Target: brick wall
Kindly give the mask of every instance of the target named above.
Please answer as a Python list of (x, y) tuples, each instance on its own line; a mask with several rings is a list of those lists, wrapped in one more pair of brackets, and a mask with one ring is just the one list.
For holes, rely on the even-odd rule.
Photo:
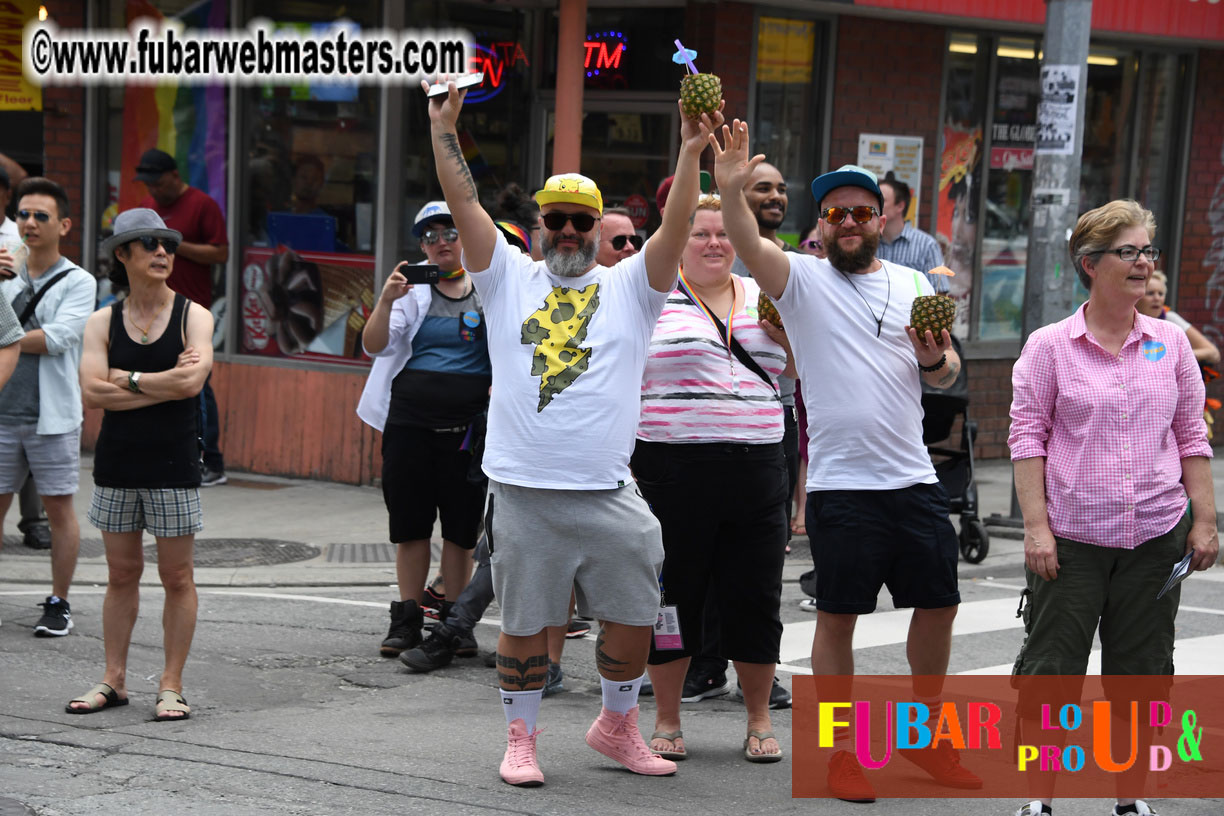
[[(1181, 241), (1182, 250), (1176, 310), (1224, 350), (1224, 52), (1201, 50), (1199, 58), (1187, 184), (1185, 223)], [(1224, 379), (1208, 386), (1209, 395), (1224, 400)], [(1224, 441), (1224, 434), (1217, 434), (1215, 442)]]
[(926, 227), (933, 212), (937, 191), (934, 183), (939, 125), (938, 119), (945, 40), (945, 27), (847, 16), (841, 16), (838, 23), (836, 51), (837, 65), (833, 94), (829, 168), (857, 162), (859, 134), (877, 133), (923, 137), (923, 194), (919, 227)]
[[(81, 226), (84, 222), (83, 195), (84, 119), (85, 115), (84, 90), (78, 87), (51, 86), (43, 89), (44, 175), (64, 187), (69, 199), (73, 228), (61, 243), (61, 254), (75, 261), (83, 262), (81, 247)], [(84, 4), (70, 0), (46, 3), (50, 16), (61, 29), (84, 28)]]

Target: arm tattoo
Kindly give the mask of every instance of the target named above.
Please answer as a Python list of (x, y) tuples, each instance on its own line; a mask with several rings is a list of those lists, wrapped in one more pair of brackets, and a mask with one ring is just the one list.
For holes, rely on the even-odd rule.
[(959, 362), (952, 362), (948, 364), (946, 373), (937, 381), (936, 386), (942, 388), (946, 388), (952, 385), (958, 377), (961, 367)]
[[(548, 655), (544, 654), (528, 657), (526, 661), (498, 653), (497, 658), (497, 664), (499, 668), (498, 676), (501, 686), (508, 690), (524, 690), (529, 686), (542, 686), (547, 677)], [(543, 672), (530, 670), (543, 668)]]
[(467, 189), (467, 203), (476, 203), (478, 199), (476, 185), (464, 157), (456, 135), (452, 133), (443, 133), (440, 137), (445, 149), (446, 155), (454, 161), (460, 174), (460, 181)]
[(625, 671), (624, 667), (628, 665), (628, 661), (616, 660), (607, 653), (604, 648), (605, 633), (601, 630), (597, 638), (596, 647), (596, 657), (597, 667), (601, 672), (606, 671), (610, 673), (619, 673)]

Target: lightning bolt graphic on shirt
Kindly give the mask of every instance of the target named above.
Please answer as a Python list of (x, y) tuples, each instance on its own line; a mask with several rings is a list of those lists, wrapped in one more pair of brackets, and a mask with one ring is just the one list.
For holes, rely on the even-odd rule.
[(541, 376), (540, 395), (537, 409), (538, 413), (589, 368), (592, 349), (579, 347), (586, 337), (589, 321), (599, 307), (598, 282), (581, 289), (555, 286), (545, 300), (543, 307), (529, 316), (522, 326), (521, 339), (522, 344), (537, 346), (532, 358), (531, 374)]

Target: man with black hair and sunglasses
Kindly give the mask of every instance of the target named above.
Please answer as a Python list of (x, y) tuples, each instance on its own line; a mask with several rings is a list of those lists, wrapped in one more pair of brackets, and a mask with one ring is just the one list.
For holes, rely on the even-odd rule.
[(80, 532), (72, 501), (79, 483), (80, 433), (83, 417), (78, 371), (85, 325), (94, 308), (97, 289), (95, 277), (60, 255), (60, 243), (71, 227), (68, 198), (62, 187), (46, 178), (28, 178), (17, 188), (17, 225), (23, 244), (16, 257), (6, 249), (0, 250), (0, 295), (11, 306), (27, 332), (20, 342), (21, 356), (9, 382), (0, 392), (0, 526), (16, 492), (31, 472), (50, 523), (52, 592), (43, 603), (44, 613), (34, 628), (37, 636), (66, 636), (74, 625), (67, 597), (78, 557)]
[(497, 655), (500, 697), (507, 724), (507, 746), (499, 771), (505, 783), (536, 787), (544, 782), (536, 754), (536, 722), (547, 673), (547, 627), (566, 624), (572, 591), (580, 614), (602, 622), (595, 649), (604, 707), (585, 737), (588, 745), (638, 774), (669, 775), (676, 764), (653, 754), (638, 731), (638, 695), (660, 606), (658, 578), (664, 555), (659, 523), (634, 485), (628, 465), (640, 416), (640, 388), (651, 336), (675, 281), (699, 187), (699, 159), (722, 115), (683, 120), (673, 196), (660, 228), (640, 252), (608, 268), (597, 263), (603, 212), (602, 195), (594, 180), (571, 172), (551, 176), (535, 197), (541, 208), (543, 263), (512, 249), (481, 206), (475, 181), (465, 161), (456, 130), (463, 94), (449, 82), (447, 95), (430, 97), (429, 112), (436, 171), (454, 220), (464, 237), (464, 262), (484, 303), (494, 377), (483, 469), (490, 479), (485, 517), (494, 586), (503, 617)]
[[(228, 262), (229, 247), (225, 221), (219, 205), (205, 192), (188, 184), (181, 178), (175, 158), (164, 151), (151, 149), (141, 155), (134, 180), (144, 184), (150, 194), (137, 206), (154, 210), (163, 220), (167, 228), (180, 232), (183, 237), (177, 251), (173, 272), (168, 282), (170, 288), (207, 309), (211, 309), (213, 298), (212, 266)], [(209, 379), (200, 394), (204, 449), (202, 459), (202, 487), (214, 486), (226, 483), (224, 459), (219, 446), (219, 424), (217, 404)]]
[[(842, 691), (851, 694), (848, 677), (854, 673), (853, 636), (858, 616), (874, 611), (880, 588), (888, 586), (896, 607), (914, 607), (906, 649), (913, 675), (944, 675), (948, 666), (953, 621), (959, 604), (957, 535), (948, 518), (948, 502), (922, 440), (921, 383), (944, 389), (955, 381), (961, 365), (946, 329), (937, 339), (929, 330), (922, 338), (907, 324), (914, 298), (934, 292), (922, 274), (875, 257), (884, 223), (883, 198), (874, 173), (850, 164), (814, 179), (811, 189), (820, 215), (819, 230), (829, 258), (783, 252), (775, 243), (760, 238), (745, 198), (737, 194), (762, 157), (749, 158), (747, 125), (737, 121), (715, 148), (715, 172), (724, 195), (724, 219), (731, 241), (764, 292), (774, 299), (787, 330), (802, 382), (819, 384), (805, 395), (809, 436), (806, 523), (817, 574), (817, 624), (812, 647), (813, 674), (848, 676)], [(827, 771), (832, 795), (851, 801), (874, 801), (875, 794), (849, 745), (849, 732), (835, 732), (835, 749)], [(937, 749), (900, 751), (943, 785), (979, 789), (982, 780), (961, 766), (956, 751), (945, 741)], [(914, 699), (938, 707), (941, 686), (926, 681), (914, 684)]]
[(644, 241), (634, 228), (629, 210), (621, 207), (609, 207), (604, 210), (600, 233), (600, 241), (596, 261), (599, 265), (609, 267), (636, 254), (642, 248)]

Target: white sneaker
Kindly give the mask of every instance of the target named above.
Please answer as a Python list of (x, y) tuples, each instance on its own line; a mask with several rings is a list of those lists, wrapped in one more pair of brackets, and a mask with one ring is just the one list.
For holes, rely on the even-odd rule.
[(815, 613), (818, 611), (816, 598), (808, 598), (800, 601), (798, 604), (799, 610), (807, 612)]
[[(1136, 800), (1135, 804), (1137, 809), (1137, 816), (1159, 816), (1142, 800)], [(1130, 816), (1130, 814), (1120, 815), (1116, 805), (1115, 805), (1111, 812), (1111, 816)]]
[(1024, 805), (1015, 812), (1014, 816), (1041, 816), (1042, 812), (1042, 802), (1039, 800), (1034, 800)]

